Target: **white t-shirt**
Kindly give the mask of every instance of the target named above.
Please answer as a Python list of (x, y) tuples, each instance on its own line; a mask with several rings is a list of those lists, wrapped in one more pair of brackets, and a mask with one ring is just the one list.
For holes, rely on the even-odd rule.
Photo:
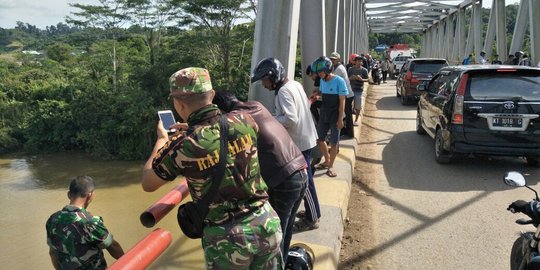
[(288, 80), (278, 91), (275, 98), (275, 104), (276, 114), (275, 119), (283, 125), (288, 132), (291, 138), (300, 150), (303, 151), (313, 148), (316, 144), (317, 138), (318, 138), (313, 118), (310, 109), (309, 100), (301, 84), (293, 80)]
[(345, 69), (344, 65), (340, 64), (337, 68), (334, 69), (333, 73), (338, 76), (344, 79), (348, 90), (347, 98), (354, 97), (354, 93), (352, 90), (352, 89), (346, 68)]

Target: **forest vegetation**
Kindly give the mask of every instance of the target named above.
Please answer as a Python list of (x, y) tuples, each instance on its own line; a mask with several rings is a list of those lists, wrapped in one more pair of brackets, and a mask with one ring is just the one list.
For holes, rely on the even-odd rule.
[[(254, 31), (254, 19), (257, 13), (255, 0), (100, 0), (100, 5), (71, 4), (78, 9), (63, 22), (41, 29), (20, 21), (14, 29), (0, 29), (0, 153), (20, 151), (31, 154), (70, 151), (82, 151), (101, 159), (143, 160), (153, 147), (158, 110), (169, 109), (173, 106), (168, 99), (168, 77), (177, 70), (191, 65), (209, 69), (215, 90), (227, 89), (235, 92), (240, 99), (246, 99), (248, 94)], [(408, 43), (415, 48), (419, 48), (420, 38), (418, 34), (370, 34), (370, 49), (378, 44)], [(301, 70), (297, 67), (296, 74), (301, 77)], [(296, 67), (300, 66), (300, 56)]]

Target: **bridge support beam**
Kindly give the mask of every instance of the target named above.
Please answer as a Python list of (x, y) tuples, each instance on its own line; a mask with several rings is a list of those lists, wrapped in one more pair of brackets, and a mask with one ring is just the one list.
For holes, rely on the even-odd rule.
[[(252, 59), (251, 70), (254, 69), (259, 61), (267, 57), (274, 57), (280, 60), (285, 68), (289, 79), (294, 79), (296, 52), (298, 33), (300, 10), (300, 0), (267, 0), (265, 1), (258, 1), (258, 13), (256, 18), (254, 44)], [(274, 100), (274, 93), (264, 89), (261, 83), (251, 84), (248, 96), (250, 100), (256, 100), (260, 102), (272, 112), (275, 111), (273, 100)]]
[(540, 14), (538, 14), (540, 11), (540, 1), (536, 0), (529, 0), (529, 23), (530, 29), (531, 49), (531, 53), (530, 57), (532, 66), (538, 67), (540, 60)]
[(326, 33), (325, 10), (324, 0), (313, 0), (309, 1), (301, 1), (300, 28), (300, 44), (302, 55), (302, 75), (304, 88), (308, 96), (312, 93), (313, 87), (313, 80), (307, 76), (305, 76), (305, 71), (310, 64), (317, 58), (325, 54), (327, 41), (324, 33)]
[(497, 52), (499, 56), (499, 60), (503, 61), (503, 62), (507, 60), (508, 53), (506, 41), (506, 15), (505, 0), (494, 0), (492, 6), (496, 11), (495, 19), (497, 24), (495, 25), (496, 31), (496, 44)]
[(529, 0), (521, 0), (520, 5), (518, 10), (518, 14), (516, 18), (516, 22), (510, 48), (510, 53), (513, 54), (517, 51), (520, 51), (522, 48), (523, 42), (528, 21), (527, 19), (529, 7)]

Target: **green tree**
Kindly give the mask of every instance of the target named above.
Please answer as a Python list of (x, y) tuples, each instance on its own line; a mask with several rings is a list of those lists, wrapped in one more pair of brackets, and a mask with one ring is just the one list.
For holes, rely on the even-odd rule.
[(73, 49), (70, 45), (64, 43), (60, 43), (56, 42), (52, 44), (48, 46), (47, 45), (46, 53), (48, 57), (49, 58), (58, 62), (65, 62), (69, 60), (70, 60)]
[(101, 6), (94, 5), (70, 4), (70, 6), (77, 8), (81, 11), (72, 13), (78, 17), (82, 17), (82, 20), (77, 20), (68, 16), (66, 20), (69, 23), (80, 26), (89, 27), (87, 26), (98, 27), (103, 27), (106, 31), (106, 32), (111, 34), (113, 42), (112, 45), (112, 55), (113, 77), (113, 88), (115, 92), (117, 89), (117, 75), (116, 40), (119, 30), (126, 22), (129, 18), (129, 9), (127, 0), (99, 0)]
[(248, 1), (242, 0), (176, 0), (171, 1), (183, 12), (178, 13), (179, 24), (183, 26), (190, 26), (200, 34), (204, 38), (203, 43), (207, 54), (206, 58), (210, 61), (210, 65), (217, 67), (221, 67), (218, 74), (214, 73), (217, 80), (221, 82), (223, 88), (231, 88), (231, 83), (232, 65), (231, 61), (232, 43), (232, 30), (238, 20), (243, 19), (248, 19), (247, 14), (252, 7)]

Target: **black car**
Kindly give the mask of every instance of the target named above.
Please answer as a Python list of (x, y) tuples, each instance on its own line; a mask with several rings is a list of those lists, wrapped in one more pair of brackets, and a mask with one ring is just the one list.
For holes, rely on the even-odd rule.
[(458, 154), (475, 154), (525, 157), (529, 165), (537, 166), (539, 162), (540, 148), (540, 69), (521, 66), (477, 65), (470, 66), (454, 66), (442, 68), (429, 83), (419, 84), (418, 89), (421, 93), (417, 109), (416, 130), (419, 134), (428, 134), (435, 139), (435, 157), (438, 163), (448, 163)]
[(421, 93), (417, 90), (417, 86), (424, 81), (429, 81), (433, 76), (436, 73), (443, 67), (448, 66), (447, 60), (442, 58), (415, 58), (413, 59), (408, 59), (406, 63), (403, 66), (396, 81), (396, 96), (400, 98), (401, 104), (406, 105), (413, 101), (417, 101)]

